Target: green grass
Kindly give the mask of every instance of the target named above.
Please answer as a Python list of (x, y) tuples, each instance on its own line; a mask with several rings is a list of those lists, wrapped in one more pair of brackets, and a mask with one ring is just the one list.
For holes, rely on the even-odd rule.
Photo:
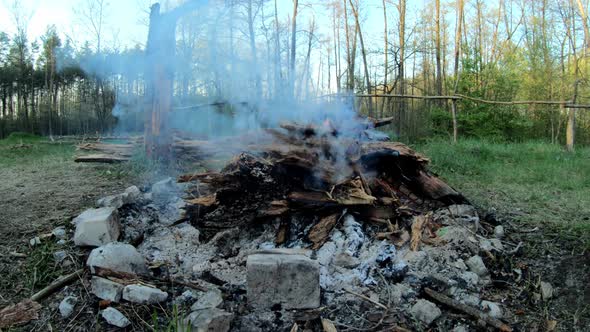
[(570, 239), (590, 249), (590, 147), (578, 147), (574, 153), (568, 153), (559, 146), (540, 142), (520, 143), (498, 143), (481, 140), (463, 140), (454, 145), (446, 141), (434, 140), (415, 146), (416, 149), (432, 159), (431, 169), (468, 198), (472, 203), (485, 209), (494, 208), (502, 215), (533, 226), (543, 226), (558, 232), (563, 239)]
[(42, 165), (52, 161), (64, 161), (70, 159), (75, 151), (75, 147), (71, 144), (52, 144), (45, 138), (25, 133), (13, 133), (6, 138), (0, 141), (0, 165), (5, 166), (16, 166), (24, 164), (37, 164)]

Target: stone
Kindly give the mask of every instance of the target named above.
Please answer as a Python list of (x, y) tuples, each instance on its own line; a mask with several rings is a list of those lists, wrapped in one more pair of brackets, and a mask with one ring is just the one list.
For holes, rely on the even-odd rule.
[(247, 257), (247, 294), (249, 303), (256, 308), (270, 308), (277, 304), (286, 309), (311, 309), (319, 307), (320, 303), (319, 266), (318, 262), (299, 254), (274, 254), (270, 251), (266, 254), (254, 254)]
[(505, 235), (505, 231), (503, 226), (499, 225), (494, 228), (494, 236), (498, 239), (502, 239)]
[(33, 245), (33, 247), (41, 244), (41, 239), (39, 237), (35, 237), (33, 238), (29, 241), (29, 242), (32, 247)]
[(481, 299), (475, 294), (467, 293), (460, 295), (458, 300), (462, 303), (473, 307), (477, 307), (481, 304)]
[(125, 204), (133, 204), (135, 203), (142, 198), (142, 195), (140, 189), (136, 186), (131, 186), (127, 188), (126, 189), (124, 193), (125, 194), (126, 194)]
[(223, 304), (223, 299), (219, 290), (215, 289), (209, 291), (205, 293), (191, 306), (191, 310), (193, 311), (218, 307), (222, 302)]
[(479, 256), (473, 256), (467, 260), (466, 264), (471, 271), (475, 273), (480, 277), (486, 276), (488, 273), (488, 271), (481, 257)]
[(57, 240), (56, 244), (62, 246), (66, 244), (66, 241), (63, 239), (62, 239), (58, 241)]
[(501, 307), (496, 303), (485, 300), (481, 302), (480, 306), (483, 311), (487, 313), (490, 317), (497, 318), (502, 318), (503, 314)]
[(151, 304), (158, 303), (166, 301), (168, 297), (168, 293), (164, 292), (159, 289), (137, 284), (132, 284), (134, 285), (129, 285), (124, 288), (122, 298), (127, 301), (140, 304)]
[(67, 235), (67, 233), (65, 227), (61, 226), (52, 230), (52, 235), (56, 238), (60, 240), (62, 240), (66, 239)]
[(211, 309), (206, 309), (194, 311), (185, 318), (182, 323), (181, 331), (192, 332), (205, 332), (209, 331), (214, 332), (226, 332), (230, 330), (231, 321), (232, 321), (234, 315), (223, 310), (215, 308), (209, 308)]
[(100, 246), (115, 241), (119, 238), (121, 231), (121, 227), (118, 216), (117, 210), (113, 208), (107, 207), (108, 208), (89, 209), (74, 219), (76, 226), (74, 237), (74, 243), (78, 246)]
[(121, 299), (124, 286), (120, 284), (104, 278), (93, 276), (91, 280), (91, 292), (99, 298), (103, 300), (108, 300), (112, 302), (119, 302)]
[(115, 309), (111, 307), (104, 309), (101, 313), (101, 315), (109, 324), (120, 328), (124, 328), (130, 325), (131, 323), (121, 312), (116, 309)]
[(554, 294), (554, 290), (551, 284), (547, 282), (541, 281), (540, 284), (541, 295), (543, 300), (548, 300), (552, 298)]
[(459, 278), (463, 280), (470, 286), (477, 286), (477, 285), (479, 281), (479, 276), (474, 272), (468, 271), (466, 271), (459, 275)]
[(466, 326), (462, 325), (457, 325), (453, 328), (452, 332), (468, 332), (469, 330)]
[(441, 315), (441, 311), (435, 304), (431, 302), (426, 300), (420, 299), (411, 307), (410, 312), (413, 317), (421, 321), (427, 325), (429, 325)]
[(481, 239), (479, 242), (480, 249), (484, 251), (490, 252), (495, 251), (501, 251), (503, 250), (503, 246), (500, 240), (498, 239)]
[(61, 250), (53, 253), (53, 256), (56, 263), (60, 263), (67, 257), (67, 253), (65, 250)]
[(121, 208), (124, 204), (124, 200), (125, 194), (115, 194), (117, 195), (112, 195), (108, 196), (98, 199), (96, 205), (101, 208), (108, 208), (108, 207), (117, 209)]
[(139, 274), (148, 274), (148, 269), (144, 259), (134, 247), (128, 244), (116, 242), (112, 242), (91, 251), (87, 261), (87, 265), (90, 269), (91, 273), (95, 273), (95, 267), (107, 268), (108, 269), (120, 272), (125, 272)]
[(76, 297), (72, 296), (68, 296), (62, 300), (59, 305), (59, 311), (63, 319), (70, 317), (73, 312), (78, 300)]
[(179, 189), (175, 181), (171, 178), (167, 178), (152, 185), (152, 189), (151, 192), (152, 196), (152, 200), (157, 203), (164, 203), (168, 202), (171, 198), (175, 197)]

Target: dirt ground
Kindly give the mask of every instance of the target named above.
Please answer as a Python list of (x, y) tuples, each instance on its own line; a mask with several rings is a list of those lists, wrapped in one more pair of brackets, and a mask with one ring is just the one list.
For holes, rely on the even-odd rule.
[[(28, 243), (34, 237), (51, 232), (55, 227), (68, 225), (72, 218), (85, 209), (94, 206), (96, 199), (109, 194), (120, 192), (130, 185), (131, 180), (126, 176), (121, 176), (116, 166), (78, 164), (73, 162), (73, 147), (40, 146), (31, 147), (28, 151), (13, 152), (9, 147), (0, 147), (0, 154), (16, 154), (14, 162), (0, 164), (0, 276), (0, 307), (16, 302), (47, 284), (51, 277), (75, 268), (75, 266), (55, 267), (51, 266), (52, 250), (60, 250), (50, 245), (42, 245), (34, 248)], [(13, 254), (25, 254), (26, 258), (21, 258)], [(34, 159), (28, 158), (29, 154), (34, 155)]]
[[(59, 248), (54, 244), (44, 244), (33, 247), (29, 244), (30, 239), (49, 232), (57, 226), (68, 225), (71, 219), (83, 210), (92, 206), (99, 197), (123, 191), (127, 187), (138, 182), (137, 178), (115, 166), (79, 164), (73, 163), (73, 147), (42, 154), (36, 158), (0, 164), (0, 308), (28, 297), (59, 276), (81, 267), (83, 263), (83, 254), (72, 258), (72, 265), (55, 264), (52, 253)], [(590, 331), (590, 253), (577, 251), (571, 243), (561, 241), (541, 227), (520, 226), (498, 216), (497, 220), (506, 226), (507, 241), (523, 243), (521, 254), (501, 257), (495, 263), (495, 269), (513, 276), (516, 269), (522, 272), (521, 280), (508, 279), (495, 282), (496, 287), (487, 294), (488, 298), (504, 304), (508, 311), (506, 321), (517, 331)], [(546, 301), (540, 298), (539, 284), (541, 280), (551, 283), (555, 289), (555, 297)], [(49, 320), (61, 320), (56, 308), (52, 308), (53, 314)], [(457, 317), (475, 325), (472, 319), (457, 312)], [(0, 146), (0, 153), (11, 153), (7, 149)]]

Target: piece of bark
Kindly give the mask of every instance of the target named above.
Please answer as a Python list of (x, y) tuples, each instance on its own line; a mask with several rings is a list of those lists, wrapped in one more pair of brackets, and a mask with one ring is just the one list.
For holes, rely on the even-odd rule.
[(269, 207), (265, 210), (261, 211), (259, 217), (275, 217), (280, 216), (284, 214), (289, 211), (288, 201), (284, 200), (276, 200), (271, 202)]
[(395, 119), (394, 117), (390, 117), (378, 119), (372, 118), (371, 119), (370, 117), (366, 119), (370, 122), (371, 122), (374, 128), (377, 128), (391, 124), (394, 120)]
[(457, 204), (465, 202), (464, 197), (444, 182), (437, 177), (430, 175), (424, 171), (420, 171), (415, 179), (420, 188), (419, 189), (430, 198), (435, 200), (452, 202)]
[(330, 198), (326, 193), (320, 192), (293, 192), (288, 195), (288, 200), (294, 204), (300, 207), (310, 209), (326, 207), (335, 206), (339, 205), (336, 201)]
[(422, 236), (424, 228), (430, 217), (430, 215), (422, 215), (414, 217), (411, 228), (411, 232), (410, 249), (413, 251), (417, 251), (422, 240)]
[(15, 305), (10, 305), (0, 310), (0, 329), (10, 328), (16, 326), (20, 325), (25, 324), (31, 321), (39, 318), (39, 312), (41, 308), (40, 304), (30, 299), (26, 299)]
[(457, 310), (469, 315), (479, 320), (483, 321), (492, 326), (503, 332), (511, 332), (512, 328), (503, 322), (498, 319), (494, 318), (483, 312), (477, 309), (464, 304), (457, 301), (433, 290), (429, 288), (425, 288), (425, 293), (430, 297), (436, 301)]
[(130, 160), (130, 158), (125, 156), (118, 155), (112, 154), (92, 154), (88, 155), (83, 155), (75, 157), (74, 161), (80, 163), (117, 163), (126, 162)]
[(204, 196), (193, 199), (186, 200), (187, 205), (192, 205), (206, 207), (210, 207), (215, 205), (219, 202), (217, 202), (216, 194), (212, 194), (210, 195)]
[(52, 283), (33, 295), (30, 299), (33, 301), (39, 301), (58, 291), (63, 287), (75, 281), (84, 273), (84, 269), (80, 269), (68, 275), (60, 277)]
[(332, 230), (338, 221), (341, 215), (342, 214), (338, 213), (323, 218), (316, 224), (311, 228), (308, 236), (309, 240), (313, 243), (312, 249), (316, 250), (320, 248), (327, 241)]

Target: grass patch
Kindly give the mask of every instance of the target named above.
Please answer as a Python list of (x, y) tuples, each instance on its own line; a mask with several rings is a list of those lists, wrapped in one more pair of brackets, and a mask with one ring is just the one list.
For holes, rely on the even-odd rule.
[(75, 148), (72, 144), (52, 144), (44, 138), (29, 134), (19, 133), (13, 133), (5, 139), (0, 140), (0, 166), (14, 166), (26, 164), (29, 165), (45, 165), (52, 162), (58, 162), (65, 161), (72, 158)]
[(43, 243), (34, 247), (30, 252), (26, 260), (25, 281), (25, 287), (30, 290), (31, 294), (39, 290), (48, 285), (63, 274), (63, 269), (54, 259), (53, 253), (59, 249), (56, 244), (51, 241), (44, 241)]
[(578, 147), (574, 153), (568, 153), (559, 146), (540, 142), (518, 143), (498, 143), (482, 140), (463, 140), (454, 145), (446, 141), (435, 140), (417, 145), (416, 149), (432, 159), (431, 169), (460, 191), (476, 205), (485, 208), (495, 208), (501, 215), (509, 216), (514, 220), (549, 227), (559, 233), (560, 237), (577, 241), (586, 248), (590, 248), (590, 207), (589, 203), (590, 191), (590, 147)]

